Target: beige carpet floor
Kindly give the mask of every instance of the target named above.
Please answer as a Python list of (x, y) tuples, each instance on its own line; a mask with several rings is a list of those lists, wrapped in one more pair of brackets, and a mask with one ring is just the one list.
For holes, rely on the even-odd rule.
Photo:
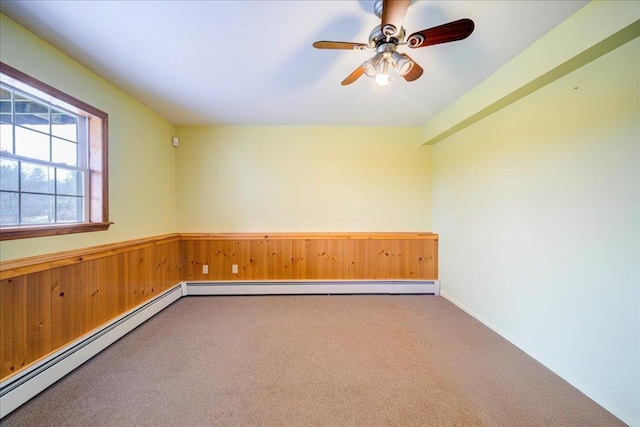
[(431, 296), (357, 296), (188, 297), (180, 300), (1, 421), (6, 426), (100, 426), (303, 425), (370, 426), (378, 425), (467, 426), (612, 426), (624, 424), (546, 368), (443, 298)]

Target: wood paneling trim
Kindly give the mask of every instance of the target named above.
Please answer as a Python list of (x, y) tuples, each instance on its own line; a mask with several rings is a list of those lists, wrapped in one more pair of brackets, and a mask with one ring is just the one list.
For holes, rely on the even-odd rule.
[(132, 240), (80, 249), (61, 252), (7, 261), (0, 263), (0, 280), (38, 272), (66, 266), (94, 259), (96, 259), (144, 248), (179, 241), (181, 236), (177, 233), (165, 235)]
[(329, 233), (320, 232), (316, 233), (179, 233), (183, 240), (273, 240), (288, 239), (295, 240), (299, 239), (340, 240), (373, 240), (378, 239), (393, 240), (397, 239), (401, 240), (420, 239), (437, 240), (439, 235), (428, 232), (412, 232), (400, 233), (396, 232), (354, 233)]
[(0, 230), (0, 241), (49, 236), (71, 234), (87, 232), (102, 231), (107, 230), (113, 223), (109, 222), (92, 223), (83, 223), (67, 225), (52, 225), (32, 227), (6, 227)]

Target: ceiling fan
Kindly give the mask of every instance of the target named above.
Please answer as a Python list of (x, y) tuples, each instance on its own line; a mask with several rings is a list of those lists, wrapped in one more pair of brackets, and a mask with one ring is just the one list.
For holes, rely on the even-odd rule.
[(405, 39), (405, 30), (402, 25), (411, 0), (376, 0), (374, 4), (374, 12), (381, 20), (381, 25), (374, 27), (370, 34), (368, 44), (360, 43), (328, 41), (318, 41), (312, 44), (317, 49), (375, 50), (376, 54), (361, 65), (342, 82), (343, 86), (351, 84), (364, 74), (375, 78), (374, 82), (375, 86), (386, 86), (389, 82), (389, 68), (394, 67), (399, 75), (409, 82), (417, 80), (423, 73), (423, 69), (405, 53), (397, 53), (397, 47), (405, 45), (413, 49), (465, 39), (473, 32), (475, 26), (473, 21), (469, 19), (462, 19), (438, 26), (413, 33)]

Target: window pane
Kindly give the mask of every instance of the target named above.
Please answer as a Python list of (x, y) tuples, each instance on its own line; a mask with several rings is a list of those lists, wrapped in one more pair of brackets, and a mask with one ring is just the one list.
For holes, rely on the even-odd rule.
[(14, 225), (18, 224), (18, 193), (10, 193), (0, 192), (0, 225)]
[(59, 194), (80, 196), (83, 195), (83, 173), (81, 172), (58, 168), (57, 171), (57, 193)]
[(0, 121), (7, 123), (12, 123), (12, 113), (11, 94), (10, 90), (4, 88), (0, 88)]
[(55, 196), (41, 195), (22, 194), (21, 203), (22, 203), (21, 210), (22, 220), (21, 222), (25, 224), (34, 224), (49, 223), (53, 222), (53, 216)]
[(57, 196), (57, 222), (83, 222), (83, 197), (80, 197)]
[(52, 138), (52, 161), (58, 163), (62, 163), (70, 165), (77, 166), (77, 152), (78, 144), (70, 142), (60, 139), (56, 138)]
[(16, 153), (14, 154), (40, 160), (50, 161), (50, 157), (49, 136), (20, 127), (15, 127), (15, 137)]
[(0, 122), (0, 152), (4, 152), (13, 153), (13, 125)]
[(18, 178), (19, 174), (18, 169), (18, 161), (6, 159), (0, 159), (0, 189), (5, 190), (18, 191)]
[(77, 117), (63, 111), (52, 108), (51, 125), (51, 131), (53, 135), (72, 141), (77, 142), (77, 130), (78, 128)]
[(21, 165), (21, 191), (26, 192), (44, 193), (53, 194), (55, 190), (55, 181), (54, 168), (45, 166), (22, 162)]
[[(2, 198), (0, 213), (0, 224), (9, 224), (2, 238), (23, 238), (23, 230), (30, 229), (29, 235), (43, 236), (57, 234), (57, 227), (29, 227), (30, 225), (61, 224), (63, 232), (80, 232), (108, 229), (108, 216), (103, 196), (108, 191), (107, 144), (107, 114), (41, 82), (15, 69), (3, 68), (0, 78), (0, 191)], [(78, 223), (88, 222), (95, 223), (95, 227), (77, 227)], [(94, 187), (95, 193), (89, 194)]]
[(15, 92), (15, 123), (25, 127), (34, 129), (48, 133), (50, 132), (49, 121), (49, 106), (45, 104)]

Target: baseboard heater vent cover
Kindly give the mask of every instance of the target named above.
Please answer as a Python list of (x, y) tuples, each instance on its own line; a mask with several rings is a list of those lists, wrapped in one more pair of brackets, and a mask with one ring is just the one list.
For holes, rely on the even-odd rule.
[(350, 280), (348, 281), (237, 281), (185, 282), (187, 295), (285, 295), (339, 294), (427, 294), (440, 295), (440, 282), (435, 280)]

